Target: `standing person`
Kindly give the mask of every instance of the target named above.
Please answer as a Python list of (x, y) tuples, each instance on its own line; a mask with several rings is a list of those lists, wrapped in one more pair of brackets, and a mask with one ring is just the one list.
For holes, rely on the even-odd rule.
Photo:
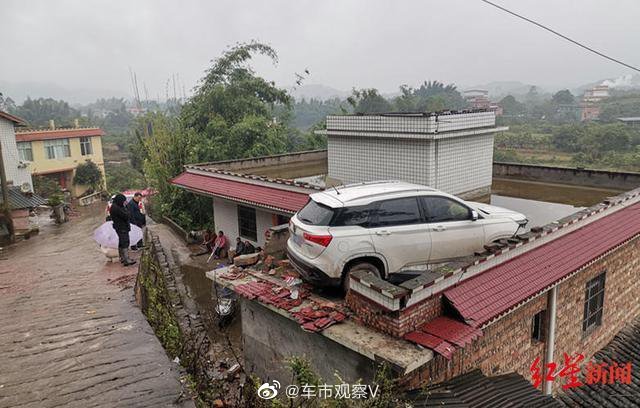
[(128, 255), (129, 247), (130, 216), (125, 204), (126, 198), (123, 194), (118, 194), (114, 197), (110, 212), (111, 218), (113, 222), (113, 227), (117, 234), (119, 240), (118, 249), (121, 263), (126, 266), (135, 264), (136, 262), (129, 259)]
[[(128, 210), (130, 219), (130, 223), (135, 225), (143, 229), (146, 224), (146, 216), (142, 212), (140, 207), (141, 207), (142, 194), (137, 191), (127, 205)], [(135, 251), (143, 247), (143, 243), (142, 239), (135, 244), (131, 246), (131, 250)]]

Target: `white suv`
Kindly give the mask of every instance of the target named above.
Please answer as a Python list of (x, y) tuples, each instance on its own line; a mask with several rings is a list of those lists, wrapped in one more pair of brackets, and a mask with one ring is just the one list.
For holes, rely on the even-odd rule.
[(383, 278), (410, 266), (438, 263), (482, 251), (484, 245), (500, 239), (511, 237), (528, 222), (524, 215), (513, 211), (485, 204), (465, 201), (453, 196), (428, 187), (397, 181), (383, 181), (358, 184), (329, 189), (311, 195), (308, 204), (291, 218), (287, 249), (290, 261), (306, 280), (319, 286), (348, 286), (348, 274), (354, 270), (365, 269)]

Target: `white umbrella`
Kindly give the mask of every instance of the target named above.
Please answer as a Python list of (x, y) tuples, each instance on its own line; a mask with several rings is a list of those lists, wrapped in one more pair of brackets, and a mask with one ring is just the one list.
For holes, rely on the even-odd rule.
[[(94, 231), (93, 239), (101, 246), (107, 248), (118, 248), (119, 239), (117, 234), (113, 227), (113, 221), (108, 221), (103, 224)], [(130, 230), (129, 235), (130, 245), (134, 245), (143, 238), (143, 234), (142, 229), (135, 225), (130, 224)]]

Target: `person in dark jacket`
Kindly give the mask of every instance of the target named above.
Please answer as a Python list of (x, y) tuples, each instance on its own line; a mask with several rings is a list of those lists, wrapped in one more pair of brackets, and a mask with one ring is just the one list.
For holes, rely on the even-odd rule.
[(118, 249), (121, 263), (126, 266), (135, 264), (136, 262), (129, 259), (128, 255), (129, 247), (130, 215), (125, 205), (126, 197), (121, 194), (117, 194), (113, 200), (113, 202), (110, 211), (111, 218), (113, 222), (113, 227), (118, 236), (119, 242)]
[[(146, 219), (145, 214), (142, 213), (140, 207), (140, 202), (142, 199), (142, 195), (140, 192), (136, 192), (131, 200), (127, 204), (127, 209), (129, 213), (130, 223), (136, 225), (142, 229), (146, 224)], [(142, 240), (131, 246), (131, 249), (135, 251), (143, 247), (143, 243)]]

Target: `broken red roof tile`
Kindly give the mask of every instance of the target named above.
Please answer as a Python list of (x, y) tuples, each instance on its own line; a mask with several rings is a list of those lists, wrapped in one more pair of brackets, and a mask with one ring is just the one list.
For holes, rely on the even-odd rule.
[(482, 335), (482, 331), (466, 324), (444, 316), (440, 316), (427, 323), (423, 324), (420, 328), (421, 331), (438, 337), (448, 342), (462, 347), (474, 340)]
[(445, 341), (443, 341), (443, 342), (434, 348), (433, 350), (445, 357), (446, 359), (451, 360), (452, 357), (455, 350), (455, 347), (451, 344)]
[(540, 292), (640, 233), (640, 202), (615, 212), (510, 260), (504, 262), (445, 291), (444, 295), (467, 322), (478, 327), (506, 312), (518, 304), (536, 295)]
[(421, 345), (428, 348), (433, 349), (445, 341), (442, 339), (427, 333), (420, 331), (414, 331), (408, 333), (404, 335), (404, 339)]

